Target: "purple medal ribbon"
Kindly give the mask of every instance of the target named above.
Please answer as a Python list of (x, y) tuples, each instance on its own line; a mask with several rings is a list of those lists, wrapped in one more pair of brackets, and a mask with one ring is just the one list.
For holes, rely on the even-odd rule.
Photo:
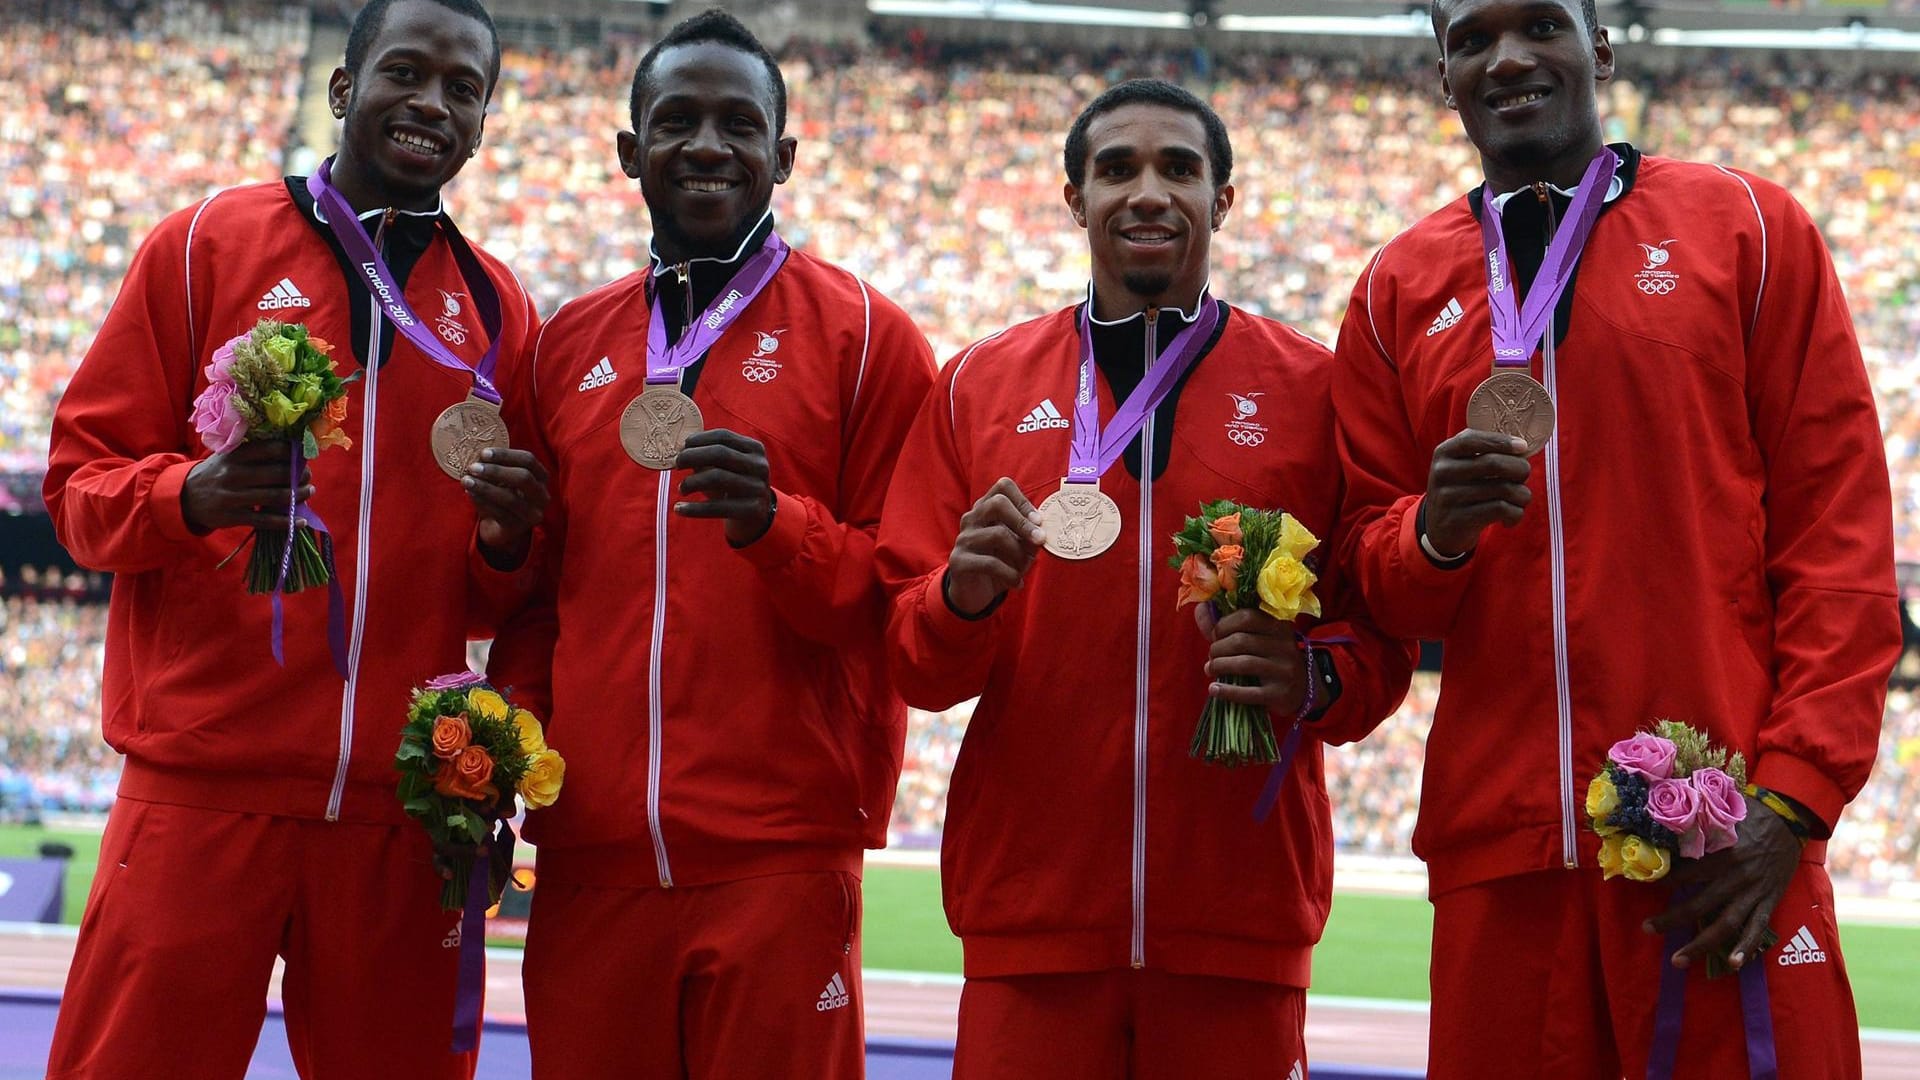
[(1527, 368), (1559, 300), (1570, 283), (1574, 267), (1600, 211), (1619, 160), (1611, 149), (1604, 147), (1586, 169), (1569, 210), (1568, 219), (1551, 241), (1523, 305), (1516, 305), (1511, 261), (1507, 253), (1502, 222), (1490, 184), (1483, 189), (1481, 224), (1485, 253), (1495, 366), (1499, 368)]
[(770, 233), (761, 249), (745, 261), (723, 288), (713, 304), (696, 320), (685, 327), (679, 339), (670, 346), (666, 340), (666, 324), (658, 290), (653, 290), (648, 338), (646, 384), (651, 385), (677, 385), (681, 372), (699, 359), (744, 313), (769, 284), (784, 264), (791, 249), (777, 233)]
[[(1068, 473), (1064, 479), (1071, 483), (1096, 483), (1120, 456), (1158, 405), (1166, 398), (1183, 374), (1198, 360), (1220, 321), (1218, 305), (1204, 288), (1198, 300), (1196, 318), (1177, 334), (1157, 363), (1152, 355), (1145, 358), (1149, 366), (1142, 381), (1119, 407), (1103, 429), (1098, 420), (1098, 398), (1094, 382), (1094, 358), (1091, 326), (1092, 296), (1081, 308), (1078, 320), (1081, 355), (1073, 422)], [(1150, 321), (1148, 326), (1150, 353), (1155, 325)]]
[(470, 869), (465, 903), (462, 911), (460, 947), (451, 1043), (452, 1053), (468, 1053), (477, 1049), (481, 1022), (481, 1010), (484, 994), (485, 958), (484, 952), (485, 912), (492, 906), (491, 887), (492, 850), (497, 846), (504, 846), (504, 862), (510, 866), (515, 837), (509, 823), (502, 820), (494, 837), (488, 841)]
[(439, 366), (460, 372), (473, 380), (475, 395), (498, 407), (502, 397), (491, 379), (499, 358), (502, 312), (498, 290), (464, 241), (453, 242), (458, 233), (448, 233), (455, 259), (480, 314), (490, 345), (481, 360), (470, 368), (429, 331), (409, 305), (394, 276), (354, 211), (330, 181), (332, 159), (326, 161), (307, 179), (307, 189), (323, 211), (327, 225), (367, 284), (386, 318), (420, 352)]
[[(1676, 1064), (1683, 1019), (1687, 970), (1673, 967), (1670, 959), (1693, 935), (1684, 927), (1676, 927), (1667, 934), (1651, 1049), (1647, 1072), (1647, 1080), (1671, 1080)], [(1764, 963), (1757, 952), (1737, 973), (1750, 1080), (1778, 1080), (1778, 1067)], [(1675, 902), (1682, 900), (1694, 890), (1690, 888), (1676, 892)]]
[(294, 440), (291, 449), (287, 542), (284, 547), (271, 600), (272, 621), (270, 641), (272, 653), (277, 663), (284, 668), (283, 631), (284, 620), (283, 597), (299, 524), (305, 522), (320, 538), (317, 542), (328, 570), (328, 632), (330, 651), (336, 670), (343, 680), (350, 677), (347, 659), (344, 599), (333, 558), (329, 530), (317, 513), (308, 505), (298, 502), (299, 478), (306, 459), (300, 440)]

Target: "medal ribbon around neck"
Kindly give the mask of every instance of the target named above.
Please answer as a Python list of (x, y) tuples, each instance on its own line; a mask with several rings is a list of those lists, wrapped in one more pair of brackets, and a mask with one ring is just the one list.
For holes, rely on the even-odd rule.
[(473, 380), (473, 394), (497, 408), (502, 398), (492, 379), (499, 357), (502, 310), (499, 292), (471, 249), (449, 223), (445, 234), (465, 284), (478, 310), (490, 346), (480, 361), (471, 368), (434, 336), (414, 312), (396, 283), (396, 278), (349, 204), (331, 182), (331, 159), (326, 160), (307, 180), (307, 189), (321, 209), (326, 223), (371, 291), (386, 319), (426, 357), (442, 367), (460, 372)]
[(1156, 364), (1157, 313), (1147, 314), (1145, 352), (1149, 366), (1142, 380), (1103, 429), (1099, 423), (1091, 323), (1093, 302), (1091, 294), (1078, 315), (1081, 357), (1073, 420), (1068, 472), (1058, 489), (1039, 506), (1046, 532), (1045, 550), (1066, 560), (1090, 559), (1107, 551), (1117, 539), (1123, 525), (1117, 504), (1099, 489), (1099, 480), (1200, 355), (1220, 322), (1218, 306), (1203, 288), (1194, 320), (1179, 332)]
[(684, 329), (680, 338), (670, 346), (666, 339), (666, 323), (661, 299), (657, 287), (652, 298), (648, 339), (646, 383), (650, 385), (677, 385), (681, 373), (707, 351), (745, 312), (770, 283), (787, 259), (791, 248), (775, 233), (770, 233), (761, 249), (746, 260), (722, 289), (711, 306)]
[(1081, 355), (1068, 470), (1063, 482), (1073, 484), (1097, 483), (1144, 425), (1151, 414), (1198, 359), (1220, 321), (1218, 306), (1203, 288), (1196, 318), (1177, 334), (1157, 363), (1147, 356), (1149, 366), (1143, 379), (1103, 428), (1099, 422), (1098, 398), (1094, 381), (1095, 364), (1091, 322), (1092, 298), (1082, 307), (1078, 321)]
[(1522, 306), (1516, 304), (1514, 293), (1516, 286), (1505, 241), (1503, 224), (1490, 184), (1483, 189), (1481, 224), (1485, 252), (1495, 368), (1528, 368), (1534, 351), (1572, 278), (1573, 270), (1598, 215), (1619, 160), (1611, 149), (1604, 147), (1587, 168), (1573, 198), (1568, 217), (1551, 242)]

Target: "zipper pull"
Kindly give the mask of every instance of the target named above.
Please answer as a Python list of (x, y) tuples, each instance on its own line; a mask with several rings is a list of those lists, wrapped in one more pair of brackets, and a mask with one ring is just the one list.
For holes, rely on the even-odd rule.
[(1143, 359), (1143, 370), (1150, 369), (1155, 363), (1157, 359), (1157, 320), (1159, 313), (1159, 307), (1150, 305), (1145, 311), (1145, 351)]
[(671, 269), (676, 275), (681, 285), (686, 286), (690, 280), (690, 261), (675, 264)]
[(1536, 181), (1531, 186), (1539, 202), (1544, 205), (1548, 204), (1550, 200), (1548, 186), (1545, 181)]

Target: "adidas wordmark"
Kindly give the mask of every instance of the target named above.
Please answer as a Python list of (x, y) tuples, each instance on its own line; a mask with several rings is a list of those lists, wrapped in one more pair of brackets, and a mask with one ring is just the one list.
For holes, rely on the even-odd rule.
[(257, 304), (258, 309), (266, 311), (295, 308), (310, 308), (313, 302), (301, 293), (289, 278), (283, 278), (264, 295)]
[(1782, 966), (1790, 966), (1827, 963), (1828, 959), (1827, 953), (1817, 945), (1808, 927), (1803, 925), (1786, 944), (1782, 946), (1777, 962)]
[(850, 1004), (850, 996), (840, 974), (836, 972), (830, 979), (826, 987), (821, 993), (816, 1004), (816, 1011), (823, 1012), (845, 1007)]
[(1426, 332), (1426, 336), (1432, 336), (1453, 326), (1463, 318), (1464, 312), (1460, 303), (1456, 297), (1451, 299)]
[(613, 383), (617, 378), (617, 373), (612, 366), (608, 357), (603, 357), (587, 374), (579, 384), (578, 390), (583, 392), (595, 389)]
[(1016, 431), (1020, 433), (1028, 433), (1050, 429), (1065, 429), (1070, 427), (1070, 423), (1058, 411), (1049, 397), (1035, 407), (1017, 426)]

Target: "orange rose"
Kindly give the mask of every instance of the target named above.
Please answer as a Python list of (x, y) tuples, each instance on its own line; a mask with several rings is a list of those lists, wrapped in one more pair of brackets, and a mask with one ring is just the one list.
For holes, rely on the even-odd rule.
[(468, 746), (471, 740), (471, 730), (465, 714), (438, 718), (432, 731), (432, 749), (435, 756), (445, 760), (453, 758)]
[(324, 354), (330, 354), (333, 348), (330, 343), (309, 333), (308, 338), (308, 343), (318, 351)]
[(1240, 523), (1240, 514), (1237, 512), (1217, 518), (1210, 524), (1210, 532), (1218, 545), (1241, 545), (1243, 538)]
[(443, 763), (434, 780), (435, 790), (441, 794), (451, 797), (491, 802), (498, 797), (498, 790), (489, 783), (494, 767), (494, 761), (483, 747), (469, 745), (455, 757)]
[(323, 407), (322, 416), (336, 425), (345, 421), (347, 417), (347, 403), (344, 395), (331, 400)]
[(1180, 567), (1181, 583), (1176, 607), (1183, 607), (1189, 604), (1211, 600), (1220, 590), (1219, 580), (1213, 568), (1204, 557), (1194, 553), (1185, 559)]
[(1212, 562), (1217, 574), (1221, 591), (1230, 593), (1234, 591), (1237, 579), (1237, 573), (1244, 556), (1244, 548), (1236, 543), (1217, 547), (1212, 554)]
[(352, 441), (341, 428), (346, 418), (347, 410), (346, 400), (344, 396), (328, 402), (310, 428), (320, 449), (336, 447), (343, 449), (351, 449)]

